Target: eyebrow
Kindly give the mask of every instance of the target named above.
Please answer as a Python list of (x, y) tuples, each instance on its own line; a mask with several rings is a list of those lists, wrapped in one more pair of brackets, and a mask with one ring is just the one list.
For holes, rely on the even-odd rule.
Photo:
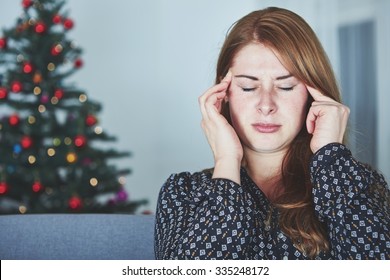
[(258, 78), (254, 76), (244, 75), (235, 75), (236, 78), (245, 78), (250, 79), (256, 81), (260, 80)]
[(288, 75), (281, 76), (276, 78), (276, 80), (282, 80), (287, 79), (293, 76), (292, 74), (286, 74)]
[[(256, 81), (260, 80), (257, 77), (248, 75), (235, 75), (236, 78), (245, 78), (250, 79)], [(276, 80), (283, 80), (289, 78), (293, 76), (292, 74), (288, 74), (286, 75), (277, 77)]]

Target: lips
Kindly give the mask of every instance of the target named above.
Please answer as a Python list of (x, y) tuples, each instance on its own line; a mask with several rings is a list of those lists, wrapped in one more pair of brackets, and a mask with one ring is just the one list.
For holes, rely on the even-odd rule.
[(256, 123), (252, 125), (256, 131), (260, 132), (261, 133), (274, 133), (278, 131), (281, 127), (281, 125), (269, 123)]

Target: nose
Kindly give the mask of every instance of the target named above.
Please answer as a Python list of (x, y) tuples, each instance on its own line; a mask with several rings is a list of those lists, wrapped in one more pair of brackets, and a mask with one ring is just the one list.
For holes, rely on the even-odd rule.
[(257, 109), (261, 114), (266, 115), (272, 114), (276, 112), (277, 110), (277, 104), (276, 104), (274, 95), (271, 89), (269, 90), (262, 90), (260, 94), (259, 95), (259, 99), (257, 105)]

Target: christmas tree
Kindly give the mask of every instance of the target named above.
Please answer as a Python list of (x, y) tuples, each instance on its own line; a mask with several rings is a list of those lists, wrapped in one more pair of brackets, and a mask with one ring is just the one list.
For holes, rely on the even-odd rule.
[(107, 161), (114, 159), (129, 156), (129, 152), (119, 152), (113, 149), (102, 149), (104, 141), (116, 141), (99, 126), (97, 115), (102, 108), (98, 102), (91, 100), (85, 92), (64, 81), (82, 66), (81, 50), (73, 41), (68, 39), (68, 32), (74, 27), (74, 22), (63, 9), (65, 3), (61, 0), (22, 0), (23, 12), (12, 29), (4, 29), (0, 39), (0, 214), (21, 213), (111, 213), (115, 212), (134, 213), (139, 206), (147, 201), (130, 201), (124, 187), (125, 176), (130, 173), (130, 169), (119, 169)]

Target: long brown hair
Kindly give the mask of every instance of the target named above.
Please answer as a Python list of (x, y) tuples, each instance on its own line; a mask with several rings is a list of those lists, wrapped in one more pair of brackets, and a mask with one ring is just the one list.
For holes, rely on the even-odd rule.
[[(234, 57), (242, 48), (251, 43), (260, 43), (272, 49), (278, 56), (284, 66), (291, 74), (304, 83), (317, 89), (324, 94), (339, 102), (340, 102), (340, 93), (333, 70), (320, 42), (311, 27), (298, 15), (286, 9), (271, 7), (261, 10), (252, 12), (236, 22), (231, 29), (225, 40), (218, 59), (216, 75), (216, 83), (220, 82), (221, 78), (225, 76), (232, 64)], [(312, 186), (310, 181), (309, 164), (312, 154), (310, 147), (311, 136), (304, 125), (291, 145), (283, 161), (282, 170), (282, 194), (272, 202), (279, 210), (279, 224), (284, 233), (290, 237), (297, 248), (309, 257), (313, 258), (323, 251), (329, 251), (329, 245), (325, 227), (315, 216), (312, 199)], [(228, 103), (223, 103), (222, 108), (222, 114), (230, 121)], [(308, 110), (312, 100), (309, 94)]]

